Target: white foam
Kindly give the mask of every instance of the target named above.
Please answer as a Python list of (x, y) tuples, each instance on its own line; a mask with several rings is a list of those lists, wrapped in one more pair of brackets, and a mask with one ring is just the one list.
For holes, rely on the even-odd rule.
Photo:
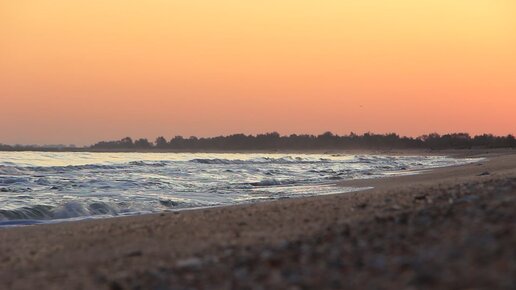
[(479, 159), (456, 159), (439, 156), (333, 155), (317, 154), (217, 154), (199, 153), (195, 154), (181, 153), (66, 153), (0, 152), (0, 220), (4, 223), (17, 223), (11, 221), (48, 221), (94, 217), (100, 217), (198, 207), (227, 205), (258, 200), (329, 194), (346, 191), (328, 184), (340, 179), (373, 178), (414, 173), (418, 170), (472, 162)]

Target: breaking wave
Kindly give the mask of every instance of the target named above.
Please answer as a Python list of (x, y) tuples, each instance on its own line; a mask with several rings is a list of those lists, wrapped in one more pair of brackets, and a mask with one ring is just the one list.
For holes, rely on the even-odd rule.
[(120, 211), (115, 206), (100, 202), (95, 202), (88, 204), (73, 201), (62, 204), (64, 205), (57, 206), (41, 205), (27, 206), (11, 210), (0, 209), (0, 221), (7, 220), (32, 219), (38, 220), (61, 219), (71, 218), (84, 216), (107, 215), (116, 216)]
[(292, 157), (288, 156), (281, 158), (275, 158), (265, 157), (252, 159), (248, 160), (232, 159), (221, 159), (217, 158), (211, 159), (202, 159), (198, 158), (190, 160), (190, 162), (204, 164), (263, 164), (267, 163), (274, 164), (290, 164), (317, 163), (330, 162), (330, 159), (322, 158), (313, 159), (315, 158), (310, 158)]
[(259, 154), (157, 153), (70, 153), (26, 152), (0, 152), (0, 225), (30, 224), (84, 218), (91, 218), (164, 211), (196, 207), (217, 206), (294, 197), (338, 193), (345, 190), (331, 185), (337, 180), (363, 178), (378, 178), (395, 175), (412, 174), (418, 170), (472, 162), (478, 159), (455, 159), (439, 156), (336, 155), (318, 154)]

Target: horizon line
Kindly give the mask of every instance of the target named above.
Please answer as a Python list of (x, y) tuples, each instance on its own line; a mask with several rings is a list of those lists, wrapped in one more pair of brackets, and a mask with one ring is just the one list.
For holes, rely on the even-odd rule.
[(0, 146), (28, 147), (49, 148), (75, 148), (79, 149), (84, 148), (88, 148), (102, 142), (111, 142), (120, 141), (128, 138), (133, 141), (142, 140), (147, 140), (153, 145), (158, 138), (164, 138), (167, 142), (179, 137), (186, 140), (191, 139), (210, 139), (242, 135), (246, 137), (257, 137), (263, 135), (278, 135), (279, 138), (285, 138), (296, 136), (305, 136), (316, 137), (330, 134), (334, 137), (348, 137), (355, 136), (359, 137), (367, 135), (376, 136), (385, 136), (394, 135), (400, 138), (407, 138), (417, 140), (429, 135), (441, 136), (439, 137), (450, 135), (466, 135), (472, 138), (479, 136), (490, 136), (499, 138), (508, 137), (515, 137), (515, 135), (511, 133), (505, 134), (482, 133), (478, 134), (472, 134), (468, 132), (449, 132), (445, 133), (431, 132), (419, 135), (402, 135), (395, 132), (381, 133), (377, 133), (370, 131), (362, 133), (356, 133), (352, 131), (346, 134), (337, 134), (330, 131), (326, 131), (318, 134), (300, 133), (281, 134), (276, 131), (274, 131), (252, 134), (240, 133), (234, 133), (206, 136), (184, 135), (179, 134), (167, 138), (162, 135), (157, 135), (154, 139), (145, 137), (134, 137), (128, 136), (106, 140), (99, 140), (87, 145), (77, 145), (72, 143), (68, 144), (60, 143), (41, 144), (35, 143), (31, 144), (11, 143), (12, 144), (0, 142)]

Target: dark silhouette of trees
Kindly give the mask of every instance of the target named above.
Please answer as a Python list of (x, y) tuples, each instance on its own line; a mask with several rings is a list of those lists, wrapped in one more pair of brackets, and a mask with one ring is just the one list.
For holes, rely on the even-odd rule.
[(148, 149), (154, 146), (153, 145), (153, 144), (148, 141), (148, 140), (144, 138), (140, 138), (134, 142), (134, 148), (143, 149)]
[(156, 138), (155, 142), (155, 146), (158, 148), (162, 149), (167, 148), (168, 143), (166, 139), (162, 136), (161, 136), (157, 138)]
[(475, 142), (468, 133), (457, 133), (442, 135), (442, 136), (436, 133), (433, 133), (428, 135), (424, 135), (419, 138), (423, 141), (427, 148), (434, 149), (469, 149), (473, 147), (477, 147), (496, 148), (495, 143), (495, 138), (504, 138), (502, 137), (495, 137), (491, 135), (491, 138), (486, 139), (484, 144)]
[(90, 147), (94, 149), (126, 149), (130, 148), (145, 149), (196, 150), (278, 150), (282, 149), (293, 150), (338, 149), (407, 149), (411, 148), (428, 149), (459, 149), (482, 148), (516, 148), (516, 142), (514, 136), (510, 135), (504, 136), (496, 136), (489, 134), (485, 134), (472, 137), (466, 133), (457, 133), (441, 135), (433, 133), (415, 138), (411, 137), (402, 137), (394, 133), (382, 134), (367, 133), (360, 135), (353, 133), (341, 136), (328, 132), (318, 135), (302, 135), (292, 134), (288, 136), (282, 136), (276, 132), (254, 135), (236, 134), (206, 138), (176, 136), (168, 141), (163, 137), (158, 137), (153, 144), (145, 139), (139, 139), (134, 142), (129, 138), (125, 138), (119, 141), (100, 142)]
[(80, 148), (68, 146), (6, 145), (0, 144), (0, 151), (63, 151), (106, 150), (151, 150), (156, 149), (186, 151), (193, 150), (197, 151), (208, 150), (297, 150), (344, 149), (407, 149), (411, 148), (418, 149), (431, 149), (435, 150), (448, 149), (493, 148), (516, 148), (516, 140), (513, 135), (501, 136), (495, 136), (491, 134), (478, 135), (473, 137), (466, 133), (456, 133), (441, 135), (433, 133), (415, 138), (411, 137), (402, 137), (394, 133), (384, 134), (367, 133), (360, 135), (353, 133), (341, 136), (328, 132), (319, 135), (297, 134), (282, 136), (276, 132), (255, 135), (235, 134), (226, 136), (206, 137), (188, 137), (176, 136), (168, 141), (163, 137), (158, 137), (153, 143), (144, 138), (134, 140), (128, 137), (115, 141), (102, 141), (86, 148)]
[(130, 137), (126, 137), (118, 141), (103, 141), (99, 142), (92, 146), (92, 148), (103, 149), (130, 149), (134, 147), (134, 145), (133, 141)]

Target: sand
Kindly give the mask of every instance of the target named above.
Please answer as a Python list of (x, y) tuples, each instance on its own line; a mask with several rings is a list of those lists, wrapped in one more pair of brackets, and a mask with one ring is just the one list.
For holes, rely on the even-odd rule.
[(375, 186), (372, 190), (334, 195), (160, 214), (0, 229), (0, 289), (179, 289), (515, 289), (516, 282), (516, 152), (507, 150), (494, 152), (462, 151), (452, 153), (458, 156), (483, 156), (488, 158), (475, 164), (437, 169), (417, 175), (383, 179), (342, 182), (340, 186)]

